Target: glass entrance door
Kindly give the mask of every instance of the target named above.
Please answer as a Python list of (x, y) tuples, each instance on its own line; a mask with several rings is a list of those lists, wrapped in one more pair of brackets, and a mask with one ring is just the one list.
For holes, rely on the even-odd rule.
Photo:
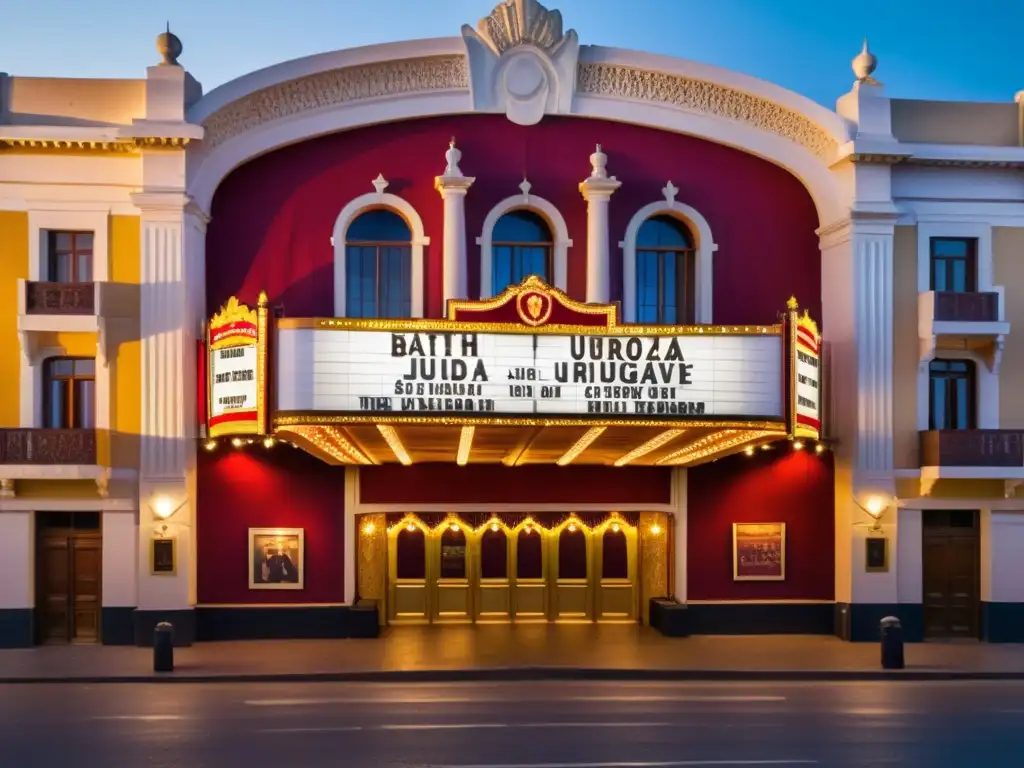
[(434, 538), (436, 584), (434, 608), (434, 621), (439, 622), (467, 622), (472, 620), (468, 542), (467, 533), (463, 526), (455, 521), (444, 526)]

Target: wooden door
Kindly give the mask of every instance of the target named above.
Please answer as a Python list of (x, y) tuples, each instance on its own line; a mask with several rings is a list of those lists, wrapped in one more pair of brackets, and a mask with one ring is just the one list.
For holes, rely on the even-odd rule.
[(978, 638), (979, 625), (980, 539), (976, 512), (969, 510), (938, 510), (924, 512), (923, 529), (923, 579), (925, 634), (927, 638)]
[(98, 515), (85, 514), (81, 516), (59, 515), (41, 516), (37, 523), (37, 585), (38, 641), (42, 643), (94, 643), (100, 640), (102, 539), (98, 527)]

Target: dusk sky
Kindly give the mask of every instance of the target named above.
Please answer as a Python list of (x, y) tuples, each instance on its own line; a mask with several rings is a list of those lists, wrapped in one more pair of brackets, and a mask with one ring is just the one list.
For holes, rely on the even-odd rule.
[[(577, 29), (582, 43), (637, 49), (707, 62), (774, 82), (830, 106), (853, 82), (849, 64), (866, 34), (881, 64), (876, 74), (894, 97), (1009, 102), (1024, 85), (1024, 57), (1021, 53), (1024, 24), (1024, 0), (861, 0), (851, 3), (832, 0), (549, 0), (545, 5), (561, 10), (566, 27)], [(174, 0), (162, 3), (127, 0), (0, 0), (0, 71), (23, 76), (97, 77), (144, 77), (144, 67), (158, 62), (153, 40), (168, 21), (185, 46), (181, 61), (208, 90), (247, 72), (298, 57), (347, 47), (417, 38), (458, 35), (461, 23), (473, 23), (489, 12), (498, 0)]]

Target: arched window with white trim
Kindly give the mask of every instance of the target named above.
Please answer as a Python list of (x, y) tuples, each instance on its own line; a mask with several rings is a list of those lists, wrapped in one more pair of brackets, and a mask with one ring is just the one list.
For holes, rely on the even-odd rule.
[(713, 260), (717, 247), (707, 220), (692, 207), (675, 200), (676, 188), (670, 182), (664, 189), (665, 198), (640, 208), (628, 222), (623, 240), (619, 244), (623, 252), (623, 291), (622, 298), (623, 320), (627, 323), (713, 324), (712, 302)]
[(547, 222), (533, 210), (523, 208), (507, 212), (497, 221), (492, 232), (491, 257), (492, 295), (499, 295), (507, 286), (519, 284), (528, 276), (535, 275), (551, 284), (553, 271), (552, 258), (553, 237)]
[(385, 208), (364, 211), (351, 224), (346, 232), (345, 255), (346, 318), (411, 318), (412, 282), (411, 232), (408, 225), (397, 212)]
[(684, 325), (694, 324), (696, 315), (695, 254), (693, 239), (685, 225), (674, 216), (658, 215), (648, 219), (640, 226), (636, 239), (636, 293), (637, 323)]
[(530, 193), (530, 183), (524, 180), (520, 187), (522, 194), (506, 198), (493, 207), (485, 218), (481, 234), (476, 241), (480, 249), (480, 298), (487, 298), (500, 294), (508, 285), (517, 283), (530, 274), (537, 274), (549, 284), (563, 291), (567, 291), (568, 273), (568, 249), (573, 245), (564, 219), (558, 209), (550, 201)]
[(353, 198), (339, 213), (335, 221), (331, 241), (334, 251), (334, 308), (336, 317), (381, 318), (423, 317), (424, 279), (424, 249), (430, 242), (424, 231), (422, 220), (413, 206), (400, 196), (384, 192), (389, 183), (381, 176), (372, 182), (376, 191)]

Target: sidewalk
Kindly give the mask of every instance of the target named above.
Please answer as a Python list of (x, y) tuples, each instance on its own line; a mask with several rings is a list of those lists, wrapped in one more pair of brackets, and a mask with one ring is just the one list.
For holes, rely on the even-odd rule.
[(175, 673), (153, 674), (151, 649), (113, 646), (64, 646), (0, 651), (0, 683), (32, 682), (269, 681), (322, 680), (391, 681), (395, 682), (524, 679), (718, 680), (1024, 679), (1024, 645), (989, 645), (977, 643), (927, 643), (906, 645), (906, 670), (895, 672), (881, 671), (878, 644), (851, 644), (832, 637), (800, 636), (700, 636), (683, 639), (666, 638), (646, 627), (611, 625), (523, 625), (392, 628), (379, 640), (296, 640), (205, 643), (175, 650)]

